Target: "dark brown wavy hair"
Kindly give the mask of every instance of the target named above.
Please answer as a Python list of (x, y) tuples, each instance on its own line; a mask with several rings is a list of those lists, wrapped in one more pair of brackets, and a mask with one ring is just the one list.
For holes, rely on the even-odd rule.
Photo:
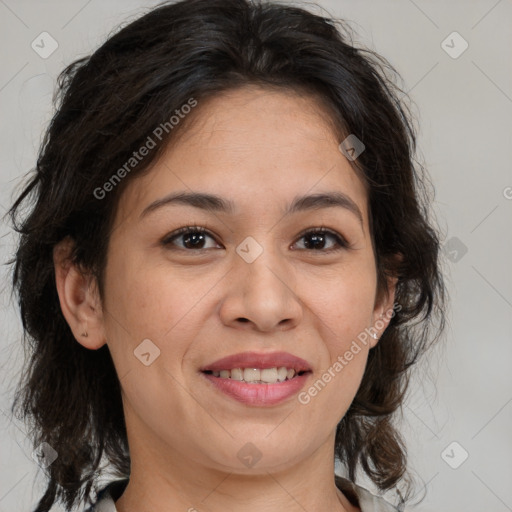
[(328, 108), (340, 141), (354, 133), (365, 145), (365, 150), (352, 164), (367, 187), (371, 233), (374, 241), (379, 291), (385, 291), (388, 276), (398, 277), (395, 300), (400, 305), (376, 347), (370, 351), (362, 383), (351, 406), (338, 425), (334, 452), (354, 482), (361, 468), (383, 492), (407, 481), (405, 446), (392, 421), (400, 409), (408, 383), (410, 367), (431, 344), (439, 339), (444, 326), (445, 289), (439, 262), (440, 240), (429, 210), (433, 190), (424, 167), (416, 161), (416, 130), (406, 94), (396, 83), (400, 76), (389, 62), (371, 50), (355, 46), (347, 23), (290, 5), (244, 0), (188, 0), (161, 4), (110, 36), (97, 51), (68, 65), (59, 76), (55, 114), (45, 134), (32, 175), (10, 209), (11, 220), (20, 237), (13, 263), (13, 286), (18, 299), (29, 356), (13, 402), (12, 412), (32, 426), (31, 435), (35, 446), (47, 441), (60, 455), (47, 469), (47, 487), (34, 512), (49, 511), (58, 500), (70, 509), (89, 498), (105, 459), (116, 475), (129, 477), (130, 461), (119, 383), (107, 344), (94, 352), (77, 343), (60, 309), (52, 255), (55, 245), (69, 235), (74, 242), (73, 262), (97, 277), (101, 296), (109, 236), (118, 201), (127, 183), (142, 172), (151, 170), (151, 165), (186, 123), (164, 133), (154, 149), (102, 200), (95, 194), (164, 121), (193, 97), (199, 103), (224, 91), (250, 84), (308, 93)]

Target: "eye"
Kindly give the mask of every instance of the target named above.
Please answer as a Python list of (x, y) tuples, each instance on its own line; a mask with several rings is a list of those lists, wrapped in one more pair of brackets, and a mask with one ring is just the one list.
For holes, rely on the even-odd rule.
[[(174, 245), (179, 249), (200, 251), (219, 247), (213, 236), (204, 228), (200, 226), (188, 226), (179, 229), (170, 234), (163, 239), (161, 243), (166, 247)], [(336, 232), (326, 228), (322, 227), (307, 230), (300, 235), (299, 240), (304, 239), (303, 247), (298, 250), (306, 250), (318, 252), (333, 252), (349, 247), (349, 244), (343, 236)], [(214, 241), (214, 245), (209, 247), (205, 244), (208, 237)], [(331, 244), (328, 243), (331, 239)]]
[[(349, 244), (343, 236), (336, 232), (326, 228), (322, 227), (311, 229), (301, 234), (300, 239), (304, 239), (306, 242), (301, 250), (306, 250), (326, 252), (333, 252), (348, 248)], [(325, 246), (330, 244), (328, 242), (329, 239), (334, 240), (334, 248), (332, 245), (326, 249)]]
[(176, 245), (176, 240), (181, 241), (181, 245), (178, 245), (178, 248), (183, 250), (194, 249), (198, 251), (210, 248), (204, 245), (207, 238), (215, 239), (211, 236), (205, 228), (198, 226), (188, 226), (179, 229), (167, 236), (162, 240), (162, 244), (166, 247), (170, 245)]

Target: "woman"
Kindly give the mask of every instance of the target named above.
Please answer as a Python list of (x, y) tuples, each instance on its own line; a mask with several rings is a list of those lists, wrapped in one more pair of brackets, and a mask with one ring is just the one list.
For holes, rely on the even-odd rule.
[[(83, 501), (95, 511), (254, 510), (390, 511), (402, 509), (410, 493), (404, 444), (392, 421), (406, 390), (410, 367), (442, 331), (444, 288), (438, 261), (439, 239), (429, 217), (424, 171), (414, 166), (415, 134), (408, 113), (387, 73), (394, 70), (378, 55), (352, 46), (342, 25), (295, 7), (242, 0), (187, 0), (161, 5), (113, 35), (95, 53), (68, 66), (60, 76), (60, 103), (42, 145), (35, 174), (10, 211), (21, 236), (13, 275), (31, 356), (14, 404), (21, 417), (35, 421), (34, 443), (48, 476), (48, 486), (35, 511), (43, 512), (59, 500), (70, 510)], [(397, 508), (355, 483), (358, 470), (364, 471), (380, 491), (397, 490)], [(106, 466), (114, 480), (102, 490), (96, 481)], [(345, 478), (334, 474), (335, 459), (346, 469)], [(31, 209), (21, 221), (18, 217), (28, 201)]]

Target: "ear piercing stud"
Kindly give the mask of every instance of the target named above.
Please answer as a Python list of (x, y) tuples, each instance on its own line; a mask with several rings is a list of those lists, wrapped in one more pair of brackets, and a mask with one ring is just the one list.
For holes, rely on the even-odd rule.
[(86, 332), (84, 332), (80, 334), (82, 335), (80, 336), (84, 337), (88, 337), (88, 333)]

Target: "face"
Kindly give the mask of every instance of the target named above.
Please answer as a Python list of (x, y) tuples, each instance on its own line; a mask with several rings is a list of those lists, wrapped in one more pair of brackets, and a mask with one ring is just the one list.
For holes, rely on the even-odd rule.
[[(197, 105), (192, 124), (147, 174), (131, 182), (122, 195), (109, 245), (101, 320), (102, 339), (109, 347), (120, 379), (129, 434), (154, 441), (160, 453), (180, 455), (209, 467), (237, 472), (256, 472), (287, 466), (313, 453), (327, 441), (332, 442), (336, 426), (347, 410), (360, 384), (372, 338), (354, 348), (354, 341), (390, 307), (392, 297), (385, 302), (377, 302), (377, 277), (368, 219), (366, 189), (345, 158), (320, 106), (311, 98), (247, 86)], [(244, 352), (266, 355), (284, 351), (307, 362), (309, 372), (300, 376), (300, 386), (289, 381), (268, 386), (288, 386), (287, 393), (271, 392), (267, 401), (256, 399), (247, 388), (266, 384), (239, 384), (227, 392), (212, 382), (215, 377), (200, 371), (219, 359)], [(217, 202), (169, 201), (171, 194), (215, 194), (232, 207), (223, 209)], [(263, 457), (250, 469), (239, 455), (239, 450), (250, 441)], [(338, 193), (338, 202), (304, 200), (297, 204), (298, 197)], [(277, 360), (276, 367), (291, 367), (294, 361)]]

